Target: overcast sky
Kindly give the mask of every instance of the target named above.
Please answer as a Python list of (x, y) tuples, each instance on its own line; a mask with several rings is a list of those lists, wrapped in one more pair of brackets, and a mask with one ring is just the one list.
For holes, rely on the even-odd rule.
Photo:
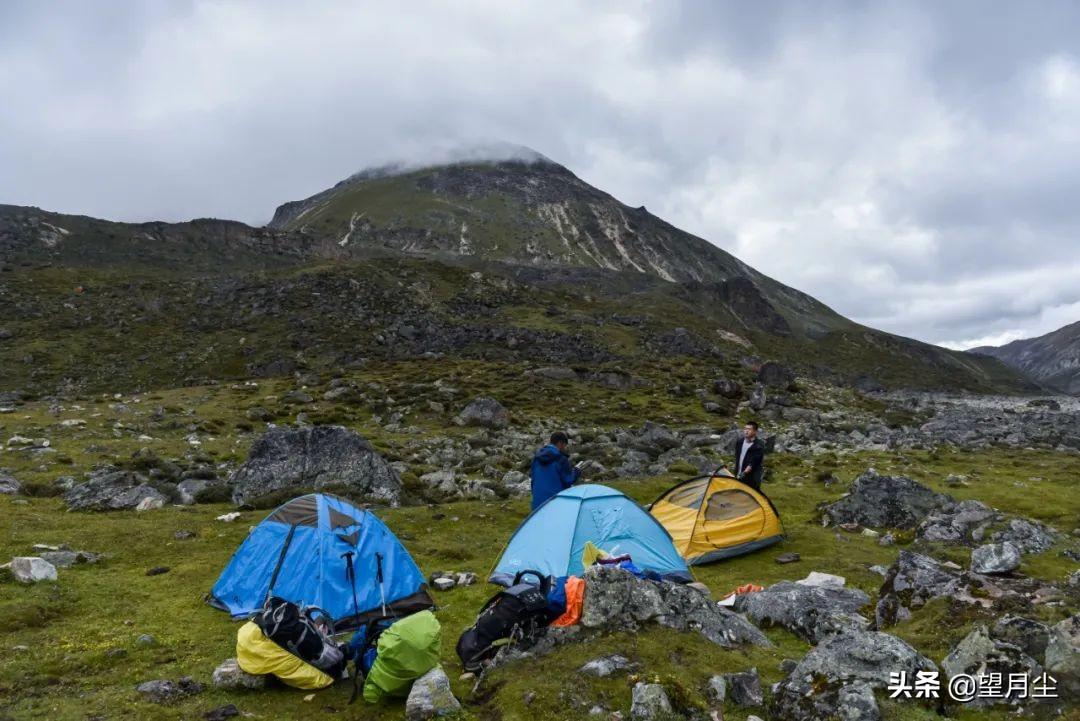
[(398, 159), (421, 161), (436, 149), (488, 141), (519, 143), (534, 148), (632, 206), (639, 205), (725, 248), (753, 266), (868, 325), (956, 348), (1042, 334), (1080, 318), (1080, 4), (1024, 2), (653, 2), (334, 2), (6, 2), (0, 3), (0, 201), (121, 220), (226, 217), (262, 225), (281, 202), (309, 195), (364, 167)]

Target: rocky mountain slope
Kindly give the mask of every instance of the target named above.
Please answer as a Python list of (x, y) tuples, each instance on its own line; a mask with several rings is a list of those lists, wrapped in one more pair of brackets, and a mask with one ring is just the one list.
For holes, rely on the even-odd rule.
[(970, 349), (970, 353), (994, 357), (1017, 369), (1029, 378), (1051, 389), (1074, 395), (1080, 395), (1080, 320), (1043, 336), (1015, 341), (999, 347), (986, 346)]
[(629, 208), (551, 161), (541, 159), (364, 172), (304, 201), (284, 204), (266, 229), (211, 218), (182, 223), (121, 223), (0, 205), (0, 349), (6, 369), (0, 390), (48, 393), (62, 388), (96, 390), (160, 387), (216, 379), (338, 369), (353, 364), (436, 353), (452, 358), (485, 358), (544, 363), (647, 365), (668, 357), (692, 358), (699, 363), (775, 358), (816, 377), (861, 385), (1017, 392), (1034, 387), (995, 359), (947, 350), (859, 326), (806, 295), (766, 277), (710, 243), (675, 228), (642, 209)]

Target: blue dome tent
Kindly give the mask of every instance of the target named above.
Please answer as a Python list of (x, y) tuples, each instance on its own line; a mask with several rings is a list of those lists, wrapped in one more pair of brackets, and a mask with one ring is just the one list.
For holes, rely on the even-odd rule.
[(353, 627), (358, 616), (360, 623), (383, 616), (404, 616), (433, 606), (423, 574), (395, 536), (374, 514), (334, 495), (310, 494), (293, 499), (279, 507), (254, 528), (235, 553), (211, 591), (207, 602), (241, 619), (261, 609), (269, 594), (326, 610), (340, 630)]
[(511, 584), (516, 573), (523, 570), (534, 570), (550, 577), (583, 574), (582, 555), (587, 541), (614, 556), (629, 554), (634, 564), (643, 571), (653, 571), (668, 580), (687, 583), (693, 580), (685, 562), (675, 547), (669, 534), (657, 520), (630, 498), (616, 490), (597, 483), (570, 487), (552, 497), (527, 517), (511, 538), (489, 579), (493, 583), (506, 586)]

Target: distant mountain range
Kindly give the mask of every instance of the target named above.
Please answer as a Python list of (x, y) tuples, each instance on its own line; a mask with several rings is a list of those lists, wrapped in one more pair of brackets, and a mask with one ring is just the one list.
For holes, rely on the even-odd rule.
[(1029, 378), (1050, 389), (1073, 395), (1080, 395), (1080, 320), (1047, 334), (1034, 338), (1017, 340), (999, 347), (987, 346), (970, 349), (970, 353), (994, 357), (1017, 369)]
[[(511, 160), (471, 161), (420, 168), (383, 168), (359, 173), (312, 197), (280, 206), (266, 228), (210, 218), (181, 223), (119, 223), (16, 206), (0, 206), (0, 269), (16, 272), (0, 275), (0, 319), (11, 338), (0, 342), (0, 362), (16, 370), (0, 382), (45, 388), (57, 381), (91, 388), (125, 381), (167, 384), (315, 366), (329, 367), (363, 356), (399, 356), (431, 350), (468, 357), (496, 355), (513, 359), (640, 360), (685, 352), (688, 332), (696, 349), (773, 357), (829, 381), (950, 389), (1021, 391), (1035, 388), (1004, 364), (983, 355), (956, 352), (860, 326), (808, 295), (769, 278), (718, 247), (585, 183), (564, 167), (532, 152)], [(477, 297), (476, 271), (501, 283)], [(521, 331), (543, 346), (505, 343), (508, 336)], [(400, 328), (408, 328), (394, 344), (385, 340)]]

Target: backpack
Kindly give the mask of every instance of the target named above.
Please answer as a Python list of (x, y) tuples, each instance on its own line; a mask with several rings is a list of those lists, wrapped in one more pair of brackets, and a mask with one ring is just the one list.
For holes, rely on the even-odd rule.
[[(483, 662), (493, 658), (502, 646), (532, 639), (551, 621), (548, 605), (549, 579), (535, 571), (525, 570), (515, 576), (513, 585), (492, 597), (482, 608), (473, 626), (464, 631), (455, 647), (465, 671), (476, 672), (482, 668)], [(532, 575), (541, 581), (539, 585), (521, 582), (525, 575)]]
[(328, 631), (324, 631), (314, 619), (316, 614), (321, 614), (325, 619), (329, 618), (325, 611), (316, 607), (300, 606), (278, 597), (271, 597), (260, 612), (256, 613), (251, 619), (262, 631), (265, 636), (282, 648), (334, 678), (340, 677), (346, 668), (346, 660), (343, 648), (331, 638), (333, 628), (331, 623)]

